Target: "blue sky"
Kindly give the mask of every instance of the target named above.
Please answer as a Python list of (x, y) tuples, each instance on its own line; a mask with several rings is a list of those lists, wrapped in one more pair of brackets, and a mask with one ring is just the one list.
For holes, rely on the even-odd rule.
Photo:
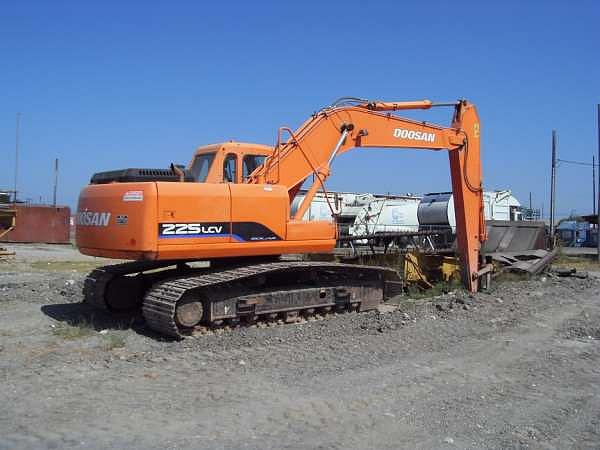
[[(5, 1), (0, 12), (1, 99), (0, 106), (0, 188), (13, 186), (16, 111), (22, 112), (20, 189), (24, 198), (51, 199), (54, 157), (60, 159), (59, 201), (75, 207), (78, 192), (93, 172), (123, 167), (165, 167), (172, 162), (187, 162), (196, 146), (232, 139), (273, 145), (278, 126), (298, 127), (309, 114), (343, 95), (390, 100), (430, 99), (444, 102), (466, 97), (478, 106), (481, 124), (485, 189), (510, 188), (524, 204), (532, 191), (535, 205), (548, 211), (551, 129), (558, 130), (560, 158), (589, 161), (597, 153), (596, 104), (600, 102), (600, 1), (513, 1), (489, 2), (405, 1), (199, 2), (171, 1), (35, 2)], [(337, 190), (404, 193), (449, 190), (448, 161), (445, 153), (364, 149), (345, 154), (336, 160), (328, 188)], [(558, 213), (589, 212), (592, 206), (591, 167), (561, 165), (558, 172)], [(435, 110), (413, 116), (443, 124), (449, 123), (451, 110)]]

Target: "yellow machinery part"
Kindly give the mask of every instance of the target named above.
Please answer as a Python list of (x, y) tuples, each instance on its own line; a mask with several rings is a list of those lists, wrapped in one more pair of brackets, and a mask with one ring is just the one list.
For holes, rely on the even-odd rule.
[[(15, 228), (16, 222), (16, 209), (13, 207), (9, 207), (5, 208), (0, 208), (0, 239), (8, 233)], [(0, 247), (0, 256), (6, 256), (14, 254), (14, 253), (6, 251), (4, 248)]]
[(453, 257), (435, 254), (426, 254), (414, 251), (406, 254), (404, 261), (404, 278), (407, 283), (415, 283), (426, 288), (431, 288), (435, 283), (442, 282), (447, 282), (460, 281), (460, 266), (458, 257)]

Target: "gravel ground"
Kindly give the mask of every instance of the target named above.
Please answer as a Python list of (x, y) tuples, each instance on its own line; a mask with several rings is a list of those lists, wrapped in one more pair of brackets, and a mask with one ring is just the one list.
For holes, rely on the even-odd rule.
[(380, 311), (358, 314), (350, 313), (293, 325), (278, 325), (222, 331), (177, 342), (162, 340), (145, 329), (140, 319), (120, 324), (81, 305), (81, 286), (86, 271), (99, 261), (76, 257), (73, 249), (61, 248), (56, 258), (51, 247), (25, 246), (18, 257), (0, 265), (0, 449), (38, 448), (180, 449), (284, 449), (307, 448), (336, 449), (439, 449), (467, 448), (600, 449), (600, 278), (593, 274), (588, 279), (543, 277), (535, 280), (497, 284), (491, 292), (474, 296), (459, 293), (383, 306)]

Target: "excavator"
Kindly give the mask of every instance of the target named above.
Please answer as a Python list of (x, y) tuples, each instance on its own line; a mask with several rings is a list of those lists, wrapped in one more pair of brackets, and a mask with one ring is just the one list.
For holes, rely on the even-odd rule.
[[(465, 100), (445, 104), (428, 101), (387, 102), (345, 97), (311, 115), (296, 131), (286, 127), (279, 128), (275, 147), (232, 141), (198, 148), (188, 166), (171, 164), (170, 169), (127, 169), (96, 173), (80, 194), (76, 222), (76, 243), (82, 254), (128, 261), (97, 268), (84, 281), (84, 302), (114, 314), (140, 310), (148, 326), (159, 334), (182, 339), (201, 327), (232, 325), (265, 319), (291, 321), (301, 315), (339, 311), (361, 311), (372, 309), (402, 288), (402, 281), (395, 269), (306, 259), (292, 260), (284, 255), (333, 252), (337, 235), (336, 225), (330, 221), (307, 221), (302, 219), (317, 191), (325, 189), (334, 158), (354, 148), (406, 148), (448, 151), (455, 205), (458, 251), (465, 288), (477, 292), (482, 272), (480, 245), (486, 238), (482, 196), (482, 174), (480, 156), (480, 124), (475, 106)], [(443, 106), (455, 109), (450, 127), (399, 117), (396, 111), (423, 110)], [(308, 191), (292, 217), (289, 207), (302, 186)]]

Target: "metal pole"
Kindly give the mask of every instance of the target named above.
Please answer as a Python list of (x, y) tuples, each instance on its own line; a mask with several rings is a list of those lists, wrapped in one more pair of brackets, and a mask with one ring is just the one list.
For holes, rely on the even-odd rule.
[(55, 161), (55, 165), (54, 169), (55, 175), (54, 181), (53, 198), (53, 206), (56, 207), (57, 201), (57, 193), (58, 173), (58, 158), (56, 158)]
[(595, 172), (595, 157), (593, 154), (592, 161), (592, 176), (593, 180), (592, 184), (593, 190), (593, 214), (596, 215), (596, 191)]
[(17, 111), (16, 118), (16, 131), (15, 154), (15, 161), (14, 184), (14, 197), (13, 199), (15, 204), (17, 201), (18, 173), (19, 154), (20, 136), (20, 121), (21, 113)]
[(552, 152), (551, 175), (551, 186), (550, 209), (550, 237), (551, 247), (553, 247), (554, 238), (555, 214), (555, 200), (556, 202), (555, 193), (556, 157), (557, 137), (556, 130), (552, 130)]
[[(597, 215), (597, 253), (598, 251), (597, 259), (600, 264), (600, 174), (599, 172), (598, 181), (599, 185), (598, 186), (598, 205), (596, 209)], [(598, 104), (597, 107), (598, 134), (598, 160), (600, 164), (600, 104)]]

